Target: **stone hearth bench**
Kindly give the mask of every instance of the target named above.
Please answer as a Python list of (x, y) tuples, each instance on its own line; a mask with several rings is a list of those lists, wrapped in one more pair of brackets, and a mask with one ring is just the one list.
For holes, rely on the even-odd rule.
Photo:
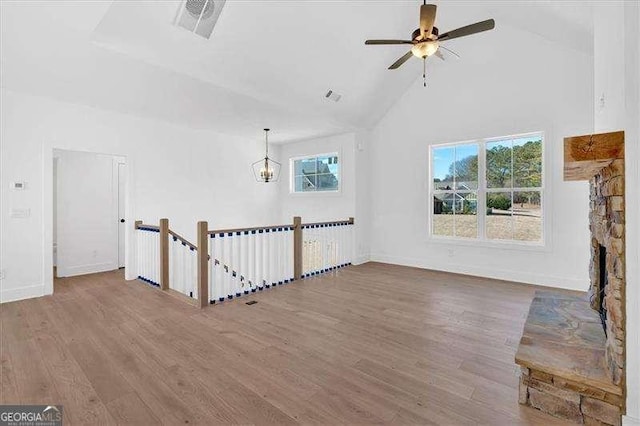
[(520, 381), (519, 402), (556, 416), (579, 423), (620, 425), (624, 404), (623, 389), (613, 384), (605, 366), (605, 334), (598, 313), (591, 308), (587, 296), (577, 295), (561, 292), (537, 291), (532, 302), (515, 359), (522, 371)]

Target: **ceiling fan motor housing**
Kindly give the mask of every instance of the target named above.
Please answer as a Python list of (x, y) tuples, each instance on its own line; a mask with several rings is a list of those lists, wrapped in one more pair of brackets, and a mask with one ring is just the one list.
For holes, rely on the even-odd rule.
[[(412, 34), (412, 40), (417, 40), (420, 36), (420, 30), (418, 27)], [(432, 39), (437, 37), (439, 33), (438, 28), (434, 26), (432, 29)]]

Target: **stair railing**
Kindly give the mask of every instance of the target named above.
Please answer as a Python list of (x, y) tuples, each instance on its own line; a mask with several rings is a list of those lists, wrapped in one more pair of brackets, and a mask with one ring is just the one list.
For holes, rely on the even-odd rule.
[(168, 219), (161, 219), (158, 226), (144, 224), (140, 221), (135, 222), (136, 235), (137, 277), (143, 281), (179, 297), (196, 306), (202, 307), (292, 282), (296, 280), (331, 271), (351, 264), (353, 252), (353, 218), (343, 221), (303, 223), (300, 217), (295, 216), (292, 224), (245, 228), (209, 230), (207, 221), (197, 222), (197, 243), (194, 244), (170, 229)]

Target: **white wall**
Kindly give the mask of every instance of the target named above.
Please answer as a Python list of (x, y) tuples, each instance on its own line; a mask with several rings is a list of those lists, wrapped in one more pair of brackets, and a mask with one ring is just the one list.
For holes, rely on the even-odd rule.
[[(281, 220), (289, 224), (293, 216), (301, 216), (304, 222), (327, 221), (351, 217), (355, 215), (355, 194), (356, 190), (355, 169), (355, 135), (350, 133), (328, 137), (285, 144), (279, 146), (278, 159), (282, 164), (281, 177), (278, 183), (280, 201), (281, 207), (280, 212)], [(341, 187), (339, 192), (328, 192), (290, 193), (290, 178), (291, 174), (290, 159), (297, 157), (328, 153), (337, 152), (339, 157)]]
[[(292, 216), (301, 216), (304, 222), (327, 221), (355, 217), (355, 237), (356, 241), (354, 263), (359, 264), (369, 260), (369, 206), (370, 198), (368, 188), (368, 132), (361, 131), (350, 133), (278, 145), (276, 156), (283, 166), (281, 178), (279, 182), (279, 201), (281, 205), (281, 222), (290, 223)], [(332, 152), (338, 152), (340, 164), (341, 186), (339, 193), (316, 193), (294, 194), (290, 193), (290, 158)]]
[[(590, 133), (593, 127), (593, 57), (500, 23), (495, 31), (460, 41), (462, 59), (442, 63), (433, 58), (427, 65), (427, 88), (423, 88), (420, 78), (371, 132), (370, 188), (372, 193), (371, 212), (371, 259), (380, 261), (586, 291), (588, 283), (588, 187), (586, 182), (563, 182), (563, 137)], [(545, 250), (508, 249), (469, 244), (455, 244), (429, 239), (427, 235), (428, 145), (528, 132), (545, 131), (545, 203), (547, 246)]]
[(111, 155), (62, 150), (56, 150), (54, 154), (56, 161), (54, 161), (56, 179), (53, 184), (54, 197), (53, 226), (54, 244), (57, 244), (57, 276), (64, 277), (113, 270), (118, 268), (118, 179), (117, 170), (119, 158)]
[[(626, 204), (626, 307), (627, 319), (626, 323), (627, 353), (627, 414), (624, 419), (625, 424), (640, 424), (640, 243), (640, 168), (638, 163), (640, 155), (640, 6), (637, 2), (607, 1), (595, 5), (594, 40), (594, 81), (596, 104), (594, 123), (595, 132), (603, 132), (625, 130)], [(604, 103), (599, 102), (604, 96)]]
[[(53, 148), (119, 155), (127, 158), (127, 247), (131, 245), (131, 228), (136, 218), (153, 225), (162, 217), (169, 217), (171, 228), (194, 241), (197, 220), (208, 220), (211, 227), (219, 227), (270, 224), (277, 218), (277, 188), (256, 183), (249, 165), (262, 155), (261, 141), (249, 141), (202, 130), (195, 130), (150, 120), (13, 92), (3, 88), (0, 94), (2, 101), (0, 197), (2, 201), (0, 224), (0, 267), (6, 271), (6, 277), (0, 283), (0, 300), (5, 301), (51, 293), (52, 274)], [(10, 219), (8, 213), (10, 208), (31, 208), (31, 216), (26, 219)], [(28, 181), (29, 190), (9, 192), (9, 181)], [(127, 266), (132, 266), (132, 256), (128, 252)], [(130, 278), (134, 271), (128, 269), (127, 273)]]
[(371, 243), (371, 206), (373, 195), (370, 184), (370, 175), (371, 171), (370, 164), (370, 147), (371, 133), (368, 131), (360, 131), (355, 133), (355, 177), (356, 183), (355, 206), (355, 218), (356, 222), (355, 233), (355, 256), (354, 263), (358, 264), (366, 262), (370, 260)]

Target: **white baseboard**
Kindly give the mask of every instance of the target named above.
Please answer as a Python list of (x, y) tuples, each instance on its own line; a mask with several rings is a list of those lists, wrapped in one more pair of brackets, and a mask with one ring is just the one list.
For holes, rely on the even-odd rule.
[(57, 277), (68, 277), (110, 271), (118, 269), (117, 263), (111, 262), (105, 262), (107, 263), (102, 263), (83, 265), (69, 267), (65, 267), (57, 266)]
[(629, 416), (623, 416), (622, 419), (622, 425), (625, 426), (640, 426), (640, 419), (631, 417)]
[(15, 289), (2, 289), (0, 292), (0, 303), (10, 302), (32, 298), (44, 296), (45, 295), (44, 288), (43, 284), (38, 285), (23, 287)]
[(453, 263), (433, 265), (423, 259), (393, 256), (378, 254), (371, 254), (370, 259), (372, 261), (434, 270), (489, 278), (557, 288), (582, 291), (587, 291), (587, 282), (576, 278), (561, 277), (557, 277), (529, 271), (502, 269), (498, 269), (493, 267), (485, 267), (464, 265)]
[(360, 255), (362, 256), (357, 256), (352, 263), (355, 265), (360, 265), (366, 263), (370, 261), (370, 257), (367, 255)]

